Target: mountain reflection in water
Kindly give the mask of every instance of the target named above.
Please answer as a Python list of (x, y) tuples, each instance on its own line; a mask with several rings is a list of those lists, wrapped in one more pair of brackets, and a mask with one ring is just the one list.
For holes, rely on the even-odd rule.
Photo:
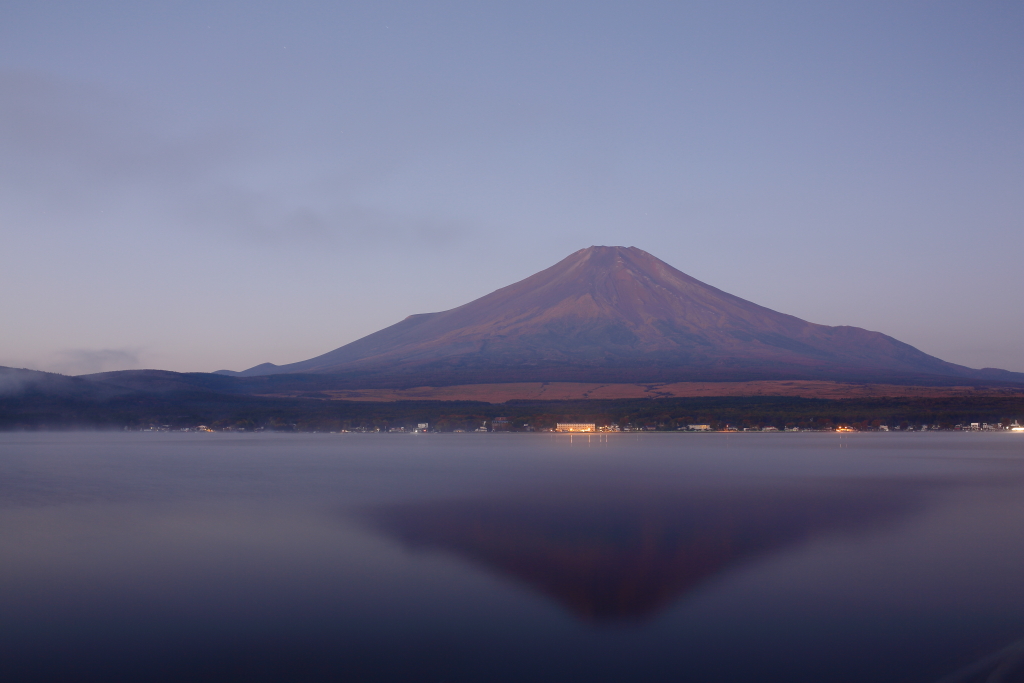
[(864, 483), (860, 485), (742, 490), (670, 490), (593, 488), (589, 490), (532, 492), (489, 498), (449, 500), (378, 507), (365, 515), (370, 525), (410, 547), (447, 552), (530, 586), (586, 621), (648, 620), (677, 599), (717, 575), (754, 558), (763, 557), (828, 533), (851, 532), (871, 528), (908, 514), (921, 506), (923, 488)]

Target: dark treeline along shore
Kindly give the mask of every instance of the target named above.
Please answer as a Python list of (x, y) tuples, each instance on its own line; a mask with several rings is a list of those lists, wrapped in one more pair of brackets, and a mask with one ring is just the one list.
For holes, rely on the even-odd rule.
[(428, 423), (433, 431), (473, 430), (497, 417), (509, 418), (510, 431), (537, 431), (554, 427), (556, 422), (591, 422), (601, 425), (616, 424), (657, 431), (674, 431), (691, 424), (706, 424), (715, 429), (724, 427), (830, 429), (843, 424), (868, 431), (882, 424), (893, 427), (925, 425), (950, 429), (962, 424), (1024, 422), (1024, 396), (978, 396), (946, 398), (888, 398), (831, 400), (781, 396), (547, 401), (511, 401), (501, 404), (471, 401), (418, 401), (370, 402), (248, 396), (195, 392), (174, 392), (162, 394), (130, 394), (100, 399), (49, 395), (40, 393), (0, 398), (0, 430), (147, 429), (154, 426), (176, 430), (204, 425), (217, 430), (316, 431), (366, 430), (371, 431), (416, 427), (418, 423)]

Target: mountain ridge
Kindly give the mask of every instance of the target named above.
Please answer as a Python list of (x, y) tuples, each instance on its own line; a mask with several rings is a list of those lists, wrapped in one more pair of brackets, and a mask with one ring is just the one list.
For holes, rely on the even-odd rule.
[(994, 369), (975, 370), (938, 359), (888, 335), (850, 326), (823, 326), (755, 304), (701, 282), (636, 247), (593, 246), (578, 251), (545, 270), (458, 307), (444, 311), (411, 315), (395, 324), (316, 357), (282, 366), (265, 363), (238, 373), (222, 370), (221, 374), (248, 377), (284, 374), (325, 374), (372, 386), (410, 386), (529, 381), (652, 382), (679, 381), (737, 381), (795, 379), (931, 381), (953, 377), (976, 380), (1024, 382), (1024, 374)]

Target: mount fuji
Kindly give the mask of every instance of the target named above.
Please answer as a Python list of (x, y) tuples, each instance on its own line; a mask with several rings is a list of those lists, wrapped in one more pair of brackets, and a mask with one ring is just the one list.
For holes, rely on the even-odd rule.
[(578, 251), (539, 273), (448, 311), (412, 315), (398, 323), (309, 360), (279, 366), (266, 363), (241, 372), (219, 371), (228, 375), (253, 376), (300, 373), (327, 375), (365, 386), (435, 386), (505, 382), (635, 382), (734, 381), (794, 379), (931, 383), (964, 380), (1024, 382), (1024, 374), (992, 369), (975, 370), (941, 360), (885, 334), (856, 327), (819, 325), (763, 307), (698, 281), (639, 248), (594, 246)]

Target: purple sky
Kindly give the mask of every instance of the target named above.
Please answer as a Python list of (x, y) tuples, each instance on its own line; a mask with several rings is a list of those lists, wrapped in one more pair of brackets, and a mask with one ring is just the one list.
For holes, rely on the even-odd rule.
[(638, 246), (701, 280), (749, 300), (817, 323), (854, 325), (882, 331), (952, 362), (1024, 371), (1024, 4), (1017, 2), (768, 2), (632, 3), (42, 2), (4, 1), (0, 15), (0, 364), (74, 373), (140, 367), (210, 371), (298, 361), (323, 353), (415, 313), (447, 309), (509, 284), (592, 244)]

